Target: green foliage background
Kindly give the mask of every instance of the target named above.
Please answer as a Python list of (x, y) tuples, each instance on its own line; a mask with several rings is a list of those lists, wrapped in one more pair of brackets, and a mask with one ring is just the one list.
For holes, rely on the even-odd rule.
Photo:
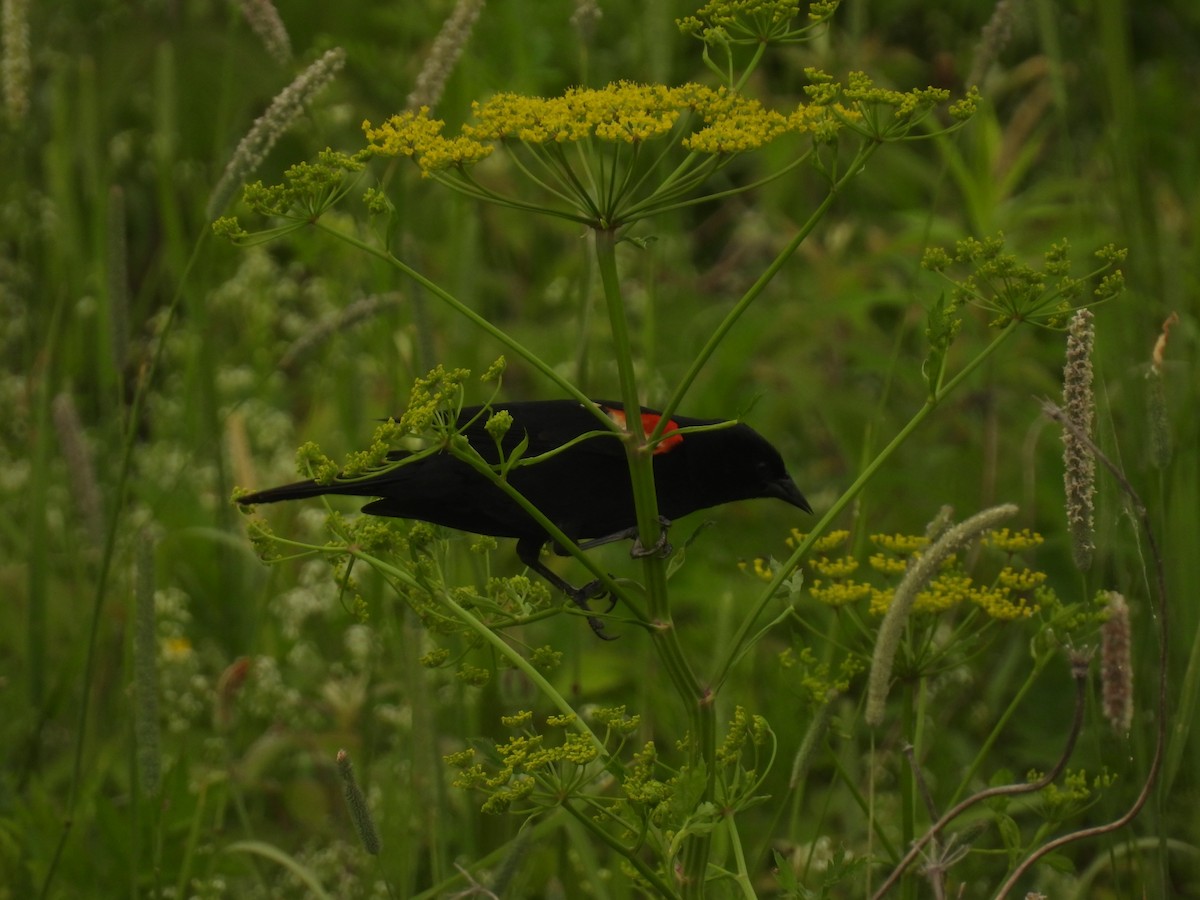
[[(228, 499), (233, 487), (290, 481), (294, 447), (311, 438), (333, 453), (364, 445), (377, 417), (402, 410), (412, 381), (438, 361), (482, 372), (501, 350), (384, 268), (307, 232), (247, 252), (207, 238), (209, 196), (240, 136), (302, 66), (333, 45), (346, 48), (347, 67), (270, 154), (257, 175), (267, 182), (322, 147), (357, 150), (362, 119), (377, 122), (401, 108), (450, 3), (277, 3), (296, 55), (287, 65), (271, 60), (233, 2), (66, 2), (30, 7), (27, 109), (10, 101), (0, 143), (5, 174), (0, 193), (0, 675), (0, 897), (33, 896), (48, 880), (50, 896), (308, 896), (295, 870), (313, 872), (332, 896), (414, 895), (500, 847), (519, 824), (479, 813), (477, 798), (452, 789), (442, 758), (470, 736), (499, 736), (498, 716), (534, 702), (526, 686), (503, 670), (480, 690), (418, 666), (423, 636), (379, 588), (366, 627), (355, 623), (322, 567), (262, 568)], [(1011, 37), (979, 82), (987, 102), (969, 127), (947, 141), (889, 148), (875, 157), (703, 373), (683, 412), (704, 417), (741, 414), (778, 446), (815, 509), (824, 509), (923, 401), (924, 315), (942, 287), (918, 266), (925, 246), (1004, 231), (1013, 250), (1031, 255), (1065, 236), (1082, 255), (1109, 241), (1128, 246), (1126, 297), (1097, 311), (1098, 442), (1121, 463), (1147, 503), (1168, 563), (1174, 777), (1129, 831), (1069, 848), (1076, 873), (1100, 865), (1088, 896), (1197, 896), (1195, 697), (1200, 489), (1197, 373), (1200, 13), (1193, 3), (1027, 0), (1014, 6)], [(945, 503), (965, 515), (1001, 500), (1019, 503), (1021, 523), (1048, 535), (1038, 561), (1062, 590), (1123, 590), (1134, 606), (1136, 719), (1120, 753), (1094, 708), (1073, 767), (1121, 767), (1085, 819), (1103, 823), (1126, 809), (1144, 777), (1153, 739), (1154, 616), (1137, 532), (1112, 481), (1100, 479), (1097, 584), (1079, 582), (1063, 525), (1059, 434), (1041, 419), (1037, 399), (1059, 393), (1063, 335), (1029, 329), (925, 426), (871, 486), (858, 511), (873, 532), (919, 532)], [(591, 308), (594, 274), (577, 230), (473, 203), (434, 188), (406, 167), (387, 173), (406, 222), (408, 260), (476, 309), (605, 397), (616, 385), (602, 312)], [(713, 325), (821, 196), (795, 181), (653, 220), (646, 249), (620, 248), (647, 403), (659, 402)], [(568, 21), (572, 5), (514, 1), (488, 5), (436, 111), (454, 126), (476, 100), (498, 90), (543, 94), (623, 78), (672, 84), (705, 78), (696, 46), (673, 27), (689, 5), (609, 2), (586, 46)], [(773, 54), (751, 87), (765, 103), (796, 101), (808, 64), (836, 73), (863, 68), (885, 85), (965, 87), (991, 7), (988, 3), (847, 2), (827, 40)], [(674, 586), (681, 637), (702, 658), (752, 587), (737, 561), (784, 552), (792, 511), (764, 502), (720, 509)], [(580, 703), (629, 704), (666, 744), (684, 728), (659, 701), (642, 634), (602, 647), (576, 617), (545, 622), (535, 640), (567, 651), (555, 682)], [(140, 793), (134, 775), (131, 639), (135, 557), (151, 541), (160, 603), (163, 794)], [(863, 815), (836, 779), (878, 763), (894, 778), (904, 760), (870, 758), (867, 745), (846, 741), (818, 760), (780, 825), (765, 812), (745, 828), (793, 846), (863, 834)], [(927, 764), (932, 778), (955, 779), (1028, 666), (1028, 650), (1017, 637), (991, 648), (985, 676), (938, 692), (939, 719), (956, 723)], [(800, 693), (776, 658), (796, 635), (778, 633), (744, 661), (728, 697), (768, 717), (785, 747), (796, 747), (807, 723)], [(1019, 709), (990, 770), (1045, 768), (1057, 753), (1071, 701), (1066, 665)], [(601, 866), (567, 830), (533, 848), (517, 896), (579, 890), (628, 897), (628, 881), (594, 879)], [(331, 760), (339, 747), (350, 749), (388, 849), (378, 863), (358, 848)], [(1178, 312), (1163, 368), (1171, 460), (1155, 466), (1146, 386), (1152, 348), (1169, 313)], [(182, 298), (137, 430), (127, 496), (117, 491), (131, 400), (175, 293)], [(83, 681), (93, 603), (109, 521), (116, 521), (115, 551), (90, 680)], [(504, 378), (507, 399), (546, 396), (538, 377), (513, 365)], [(83, 431), (83, 450), (53, 412), (59, 395), (71, 396)], [(300, 506), (275, 516), (279, 532), (320, 530)], [(379, 301), (373, 316), (334, 328), (340, 311), (366, 297)], [(78, 473), (93, 467), (99, 508), (89, 509)], [(86, 691), (91, 705), (75, 782), (79, 713)], [(498, 571), (517, 571), (504, 544), (489, 557)], [(759, 862), (763, 896), (778, 890), (767, 860)], [(769, 784), (774, 797), (787, 796), (785, 762)], [(1043, 872), (1043, 883), (1068, 892), (1070, 876)], [(986, 342), (981, 320), (964, 330), (966, 344)], [(604, 558), (618, 572), (625, 552), (613, 547)], [(973, 885), (999, 880), (977, 863)], [(266, 858), (274, 847), (294, 869)]]

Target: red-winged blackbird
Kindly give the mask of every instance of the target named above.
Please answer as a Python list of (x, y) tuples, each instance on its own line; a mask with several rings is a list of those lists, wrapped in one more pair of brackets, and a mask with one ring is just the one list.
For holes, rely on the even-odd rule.
[[(594, 415), (573, 399), (492, 404), (493, 412), (508, 411), (513, 423), (500, 443), (506, 458), (527, 437), (523, 460), (547, 453), (589, 432), (599, 432), (548, 458), (509, 470), (508, 481), (566, 535), (585, 549), (615, 540), (637, 537), (636, 517), (625, 448), (614, 432), (605, 433)], [(599, 594), (598, 581), (577, 590), (541, 563), (538, 555), (550, 536), (525, 510), (482, 474), (448, 452), (442, 452), (361, 480), (320, 484), (308, 480), (238, 497), (242, 504), (265, 503), (331, 494), (378, 497), (363, 507), (363, 513), (420, 520), (476, 534), (516, 538), (518, 558), (588, 611), (587, 601)], [(787, 472), (779, 452), (751, 427), (740, 423), (716, 430), (677, 434), (677, 429), (723, 422), (677, 416), (669, 422), (653, 452), (653, 469), (659, 512), (664, 524), (690, 513), (736, 500), (775, 497), (810, 513), (812, 509)], [(492, 465), (500, 462), (495, 442), (484, 428), (487, 417), (478, 406), (463, 408), (458, 419), (471, 446)], [(626, 424), (622, 403), (595, 401), (619, 426)], [(661, 419), (658, 411), (643, 409), (643, 427), (647, 435)], [(395, 450), (389, 457), (395, 461), (409, 454)], [(597, 619), (589, 618), (593, 628), (603, 636)]]

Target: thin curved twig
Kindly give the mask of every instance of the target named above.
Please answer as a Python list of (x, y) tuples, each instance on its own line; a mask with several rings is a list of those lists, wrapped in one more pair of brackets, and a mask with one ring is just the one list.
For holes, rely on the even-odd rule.
[(1072, 755), (1075, 744), (1082, 727), (1086, 698), (1085, 693), (1088, 658), (1082, 654), (1072, 654), (1071, 671), (1076, 690), (1074, 715), (1065, 746), (1057, 762), (1048, 772), (1036, 781), (990, 787), (965, 798), (941, 816), (909, 850), (892, 871), (888, 878), (872, 896), (872, 900), (880, 900), (895, 884), (928, 843), (966, 810), (982, 801), (999, 796), (1010, 796), (1038, 791), (1049, 785), (1061, 774)]

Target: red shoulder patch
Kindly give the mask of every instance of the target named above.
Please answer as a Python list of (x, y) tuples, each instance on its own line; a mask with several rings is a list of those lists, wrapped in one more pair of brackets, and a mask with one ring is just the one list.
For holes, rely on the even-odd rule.
[[(678, 426), (674, 420), (668, 420), (663, 430), (662, 436), (653, 451), (654, 456), (669, 452), (681, 444), (684, 438), (682, 434), (671, 434), (678, 430)], [(648, 435), (656, 428), (662, 416), (655, 413), (643, 412), (641, 415), (643, 432)], [(620, 426), (627, 429), (627, 420), (624, 410), (607, 407), (601, 407), (607, 415), (611, 418)]]

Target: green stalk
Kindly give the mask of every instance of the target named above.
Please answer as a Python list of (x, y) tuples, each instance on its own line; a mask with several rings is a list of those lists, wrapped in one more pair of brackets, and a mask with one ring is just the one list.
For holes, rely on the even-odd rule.
[(736, 83), (731, 86), (733, 90), (740, 93), (743, 89), (751, 76), (757, 68), (766, 50), (768, 43), (767, 41), (760, 41), (755, 46), (754, 53), (751, 59), (747, 64), (741, 76)]
[[(617, 364), (629, 438), (627, 452), (640, 536), (644, 546), (650, 546), (658, 540), (661, 529), (653, 477), (652, 453), (648, 451), (642, 422), (630, 339), (615, 257), (616, 234), (610, 230), (596, 230), (595, 235), (596, 254), (612, 331), (613, 351)], [(688, 765), (694, 769), (701, 766), (706, 775), (706, 786), (701, 802), (713, 800), (715, 784), (715, 713), (711, 693), (699, 683), (685, 656), (671, 617), (664, 561), (654, 554), (643, 558), (643, 577), (648, 599), (653, 644), (687, 711), (693, 741)], [(703, 897), (711, 839), (711, 833), (691, 837), (684, 850), (683, 897)]]
[[(627, 448), (639, 533), (644, 546), (653, 546), (660, 534), (657, 500), (653, 478), (652, 454), (647, 451), (633, 364), (633, 356), (615, 257), (615, 234), (611, 231), (595, 231), (595, 242), (598, 264), (612, 331), (613, 353), (617, 361), (622, 396), (630, 438)], [(705, 694), (685, 657), (671, 618), (667, 590), (665, 564), (655, 555), (643, 558), (643, 575), (649, 603), (648, 614), (653, 627), (651, 633), (655, 647), (680, 695), (688, 705), (694, 733), (698, 735), (713, 727), (701, 728), (698, 719), (704, 717), (697, 710)]]
[(736, 866), (736, 873), (734, 881), (741, 896), (747, 900), (755, 900), (758, 896), (753, 887), (744, 852), (743, 844), (736, 825), (735, 814), (731, 811), (724, 816), (723, 821), (728, 831), (731, 848), (735, 858)]
[[(647, 450), (631, 344), (615, 256), (616, 237), (612, 230), (596, 230), (594, 234), (597, 259), (612, 336), (612, 353), (617, 365), (621, 397), (624, 407), (628, 436), (626, 446), (640, 537), (644, 546), (652, 546), (659, 538), (658, 506), (653, 477), (652, 453)], [(665, 570), (662, 560), (653, 555), (643, 559), (643, 568), (649, 600), (651, 621), (669, 622)], [(689, 671), (687, 680), (676, 682), (682, 691), (695, 694), (696, 681)]]
[(670, 191), (659, 187), (652, 195), (619, 212), (619, 218), (624, 222), (629, 223), (637, 219), (660, 215), (669, 212), (744, 194), (770, 184), (807, 162), (812, 154), (811, 149), (774, 172), (753, 182), (697, 196), (692, 193), (707, 180), (709, 176), (724, 166), (716, 165), (704, 170), (699, 170), (685, 182)]

